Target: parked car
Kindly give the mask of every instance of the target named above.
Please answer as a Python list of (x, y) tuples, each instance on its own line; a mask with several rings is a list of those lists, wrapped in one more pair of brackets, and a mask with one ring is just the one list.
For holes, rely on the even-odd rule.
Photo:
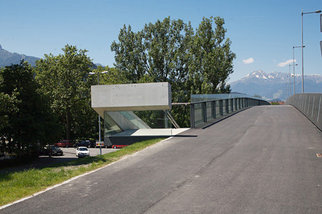
[(73, 142), (70, 140), (63, 140), (59, 141), (59, 142), (55, 144), (55, 146), (62, 147), (73, 147)]
[(77, 147), (76, 150), (76, 155), (78, 158), (90, 156), (90, 153), (87, 147), (80, 146), (82, 147)]
[(74, 145), (74, 147), (78, 147), (82, 146), (90, 148), (91, 146), (91, 148), (95, 148), (96, 147), (96, 143), (95, 140), (78, 140)]
[(63, 156), (63, 152), (58, 146), (52, 145), (47, 145), (47, 146), (43, 148), (40, 152), (41, 155), (46, 155), (59, 156)]
[(94, 140), (89, 140), (90, 144), (91, 149), (92, 148), (95, 148), (96, 146), (96, 141)]
[(88, 140), (80, 140), (76, 142), (74, 146), (77, 147), (88, 147), (89, 149), (90, 145), (90, 141)]

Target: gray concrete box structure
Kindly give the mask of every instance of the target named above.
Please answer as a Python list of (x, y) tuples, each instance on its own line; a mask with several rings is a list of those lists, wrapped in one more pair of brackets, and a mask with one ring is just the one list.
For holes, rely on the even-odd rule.
[(162, 110), (166, 111), (171, 109), (171, 87), (169, 83), (165, 82), (161, 82), (159, 83), (122, 84), (114, 85), (97, 85), (91, 87), (92, 108), (104, 119), (104, 143), (109, 146), (117, 144), (122, 145), (126, 145), (142, 139), (164, 136), (171, 136), (186, 130), (185, 129), (174, 131), (171, 129), (156, 130), (151, 128), (132, 111)]
[(104, 111), (132, 111), (155, 110), (167, 110), (171, 109), (171, 87), (169, 83), (165, 82), (161, 82), (159, 83), (151, 83), (129, 84), (105, 85), (96, 85), (91, 87), (92, 108), (103, 118)]

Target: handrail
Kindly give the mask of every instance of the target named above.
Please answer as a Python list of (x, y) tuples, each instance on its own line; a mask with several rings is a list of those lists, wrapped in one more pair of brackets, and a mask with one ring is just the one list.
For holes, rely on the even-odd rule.
[(202, 127), (215, 121), (223, 118), (242, 110), (253, 106), (262, 105), (271, 105), (267, 101), (260, 99), (253, 98), (247, 97), (236, 97), (234, 98), (227, 98), (210, 100), (194, 102), (190, 103), (190, 122), (191, 128), (197, 128)]
[(303, 114), (314, 124), (321, 130), (322, 130), (322, 93), (304, 93), (300, 94), (296, 94), (291, 97), (289, 97), (285, 103), (293, 106), (297, 109)]

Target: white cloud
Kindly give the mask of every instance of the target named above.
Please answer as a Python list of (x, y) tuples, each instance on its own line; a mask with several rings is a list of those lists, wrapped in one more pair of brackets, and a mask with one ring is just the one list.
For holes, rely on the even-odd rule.
[[(294, 59), (290, 59), (284, 62), (281, 62), (277, 65), (280, 67), (284, 67), (289, 64), (293, 63), (293, 60)], [(295, 63), (297, 61), (295, 60), (294, 60)]]
[(243, 60), (242, 60), (244, 64), (250, 64), (254, 62), (254, 60), (251, 56), (250, 58)]
[(277, 99), (282, 97), (280, 96), (284, 93), (283, 92), (282, 90), (278, 90), (277, 92), (273, 94), (273, 99)]

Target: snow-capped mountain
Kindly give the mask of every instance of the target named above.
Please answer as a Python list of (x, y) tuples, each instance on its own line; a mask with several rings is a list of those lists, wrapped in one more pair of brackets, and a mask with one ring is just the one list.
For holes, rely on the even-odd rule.
[[(245, 77), (230, 84), (233, 92), (237, 92), (244, 93), (251, 95), (258, 95), (263, 97), (264, 99), (271, 100), (275, 99), (286, 100), (287, 97), (293, 94), (294, 77), (287, 73), (275, 72), (269, 73), (259, 70), (260, 71), (255, 71), (249, 74)], [(322, 75), (315, 74), (317, 75), (305, 75), (304, 79), (305, 93), (322, 93)], [(301, 75), (295, 75), (295, 92), (300, 93), (302, 89), (302, 82)]]

